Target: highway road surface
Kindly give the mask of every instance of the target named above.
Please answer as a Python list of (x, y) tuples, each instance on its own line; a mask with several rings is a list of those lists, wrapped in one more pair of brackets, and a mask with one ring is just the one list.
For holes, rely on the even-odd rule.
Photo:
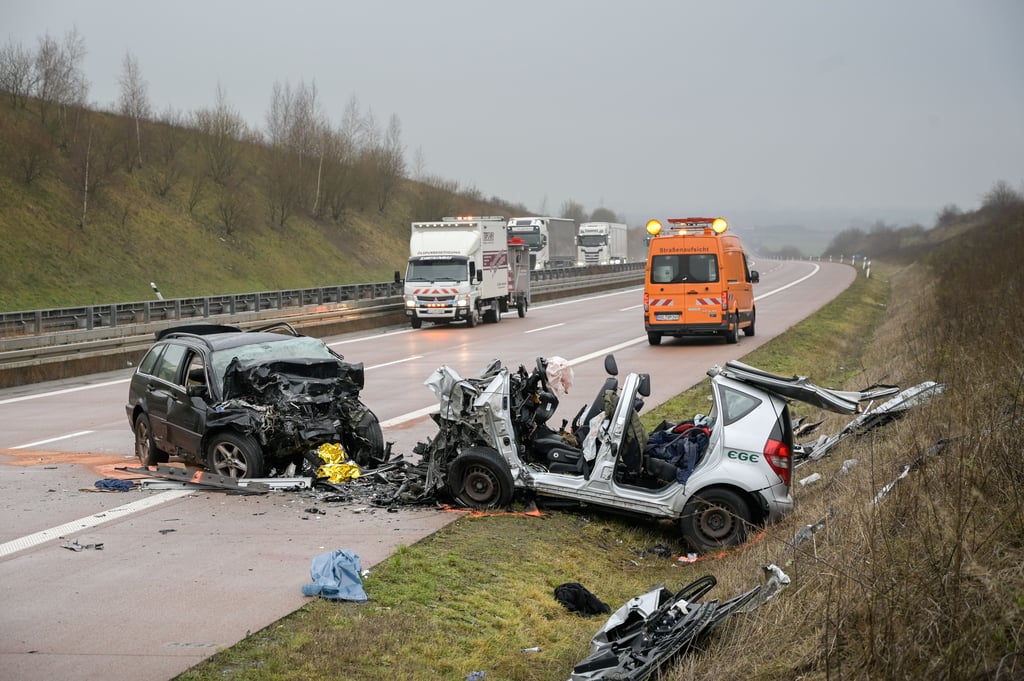
[[(130, 369), (115, 372), (0, 391), (0, 680), (105, 679), (113, 681), (163, 681), (301, 607), (308, 599), (301, 595), (313, 556), (337, 549), (352, 550), (369, 570), (402, 545), (411, 545), (454, 519), (452, 514), (431, 508), (408, 508), (392, 514), (381, 508), (319, 503), (304, 492), (273, 492), (264, 496), (236, 496), (207, 491), (152, 490), (111, 493), (95, 492), (94, 481), (117, 474), (116, 468), (138, 465), (124, 408)], [(761, 261), (761, 283), (756, 286), (757, 335), (730, 346), (719, 340), (665, 339), (659, 347), (648, 346), (642, 323), (642, 290), (638, 287), (535, 305), (523, 319), (510, 312), (497, 324), (423, 328), (393, 327), (326, 339), (334, 349), (367, 367), (363, 401), (377, 413), (395, 452), (411, 457), (414, 444), (430, 437), (434, 427), (427, 414), (437, 405), (423, 382), (442, 363), (473, 376), (495, 357), (507, 365), (532, 367), (537, 356), (562, 356), (574, 364), (575, 388), (563, 399), (553, 422), (570, 418), (595, 395), (604, 378), (602, 357), (613, 351), (621, 370), (650, 372), (653, 392), (646, 405), (654, 406), (701, 380), (710, 366), (741, 357), (821, 307), (850, 285), (857, 273), (852, 267), (827, 263)], [(75, 542), (90, 547), (77, 551), (64, 547)], [(326, 514), (306, 513), (314, 505)]]

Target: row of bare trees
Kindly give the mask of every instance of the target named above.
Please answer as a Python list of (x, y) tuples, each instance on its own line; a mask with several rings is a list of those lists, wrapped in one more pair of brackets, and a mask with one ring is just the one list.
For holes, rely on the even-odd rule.
[(353, 96), (338, 123), (333, 125), (323, 108), (316, 84), (274, 83), (264, 131), (252, 129), (228, 100), (225, 89), (218, 84), (214, 104), (185, 115), (171, 108), (156, 116), (139, 60), (130, 51), (125, 55), (118, 81), (121, 92), (115, 108), (122, 118), (113, 120), (85, 107), (88, 89), (81, 65), (86, 52), (84, 38), (72, 30), (60, 41), (48, 35), (40, 37), (35, 51), (10, 40), (0, 51), (0, 91), (5, 92), (13, 109), (38, 111), (39, 128), (29, 125), (24, 117), (16, 119), (18, 143), (8, 150), (16, 158), (3, 164), (28, 185), (59, 166), (81, 199), (82, 213), (77, 223), (84, 228), (91, 198), (118, 166), (129, 175), (147, 164), (146, 176), (156, 196), (169, 197), (184, 179), (188, 184), (185, 201), (190, 214), (204, 199), (211, 198), (218, 223), (230, 234), (241, 225), (260, 218), (260, 207), (251, 205), (253, 196), (266, 196), (266, 221), (280, 227), (296, 214), (342, 222), (347, 211), (386, 210), (407, 171), (399, 119), (394, 114), (382, 130), (372, 110), (363, 110)]

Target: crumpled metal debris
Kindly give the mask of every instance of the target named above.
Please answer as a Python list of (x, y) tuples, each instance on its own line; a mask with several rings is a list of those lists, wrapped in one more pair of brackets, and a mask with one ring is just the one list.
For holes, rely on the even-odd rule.
[(794, 458), (797, 467), (809, 461), (822, 458), (835, 446), (844, 439), (852, 435), (860, 435), (902, 416), (907, 410), (925, 403), (933, 397), (942, 393), (946, 386), (932, 381), (927, 381), (900, 392), (876, 407), (869, 408), (855, 417), (839, 432), (829, 436), (822, 436), (812, 442), (800, 444), (795, 447)]
[(650, 677), (675, 656), (688, 650), (707, 638), (716, 626), (731, 614), (748, 611), (773, 597), (789, 584), (789, 578), (778, 566), (770, 565), (763, 568), (767, 582), (724, 602), (714, 599), (702, 603), (698, 601), (716, 585), (717, 580), (709, 575), (700, 578), (674, 593), (662, 585), (629, 601), (613, 613), (591, 641), (591, 654), (575, 666), (568, 681), (595, 681), (599, 679), (616, 679), (622, 681), (640, 681)]

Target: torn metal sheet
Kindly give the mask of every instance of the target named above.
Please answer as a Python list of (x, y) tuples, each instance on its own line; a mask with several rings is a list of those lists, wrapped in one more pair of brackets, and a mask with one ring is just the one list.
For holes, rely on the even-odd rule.
[(576, 665), (568, 681), (592, 681), (610, 679), (625, 681), (641, 681), (655, 676), (662, 667), (676, 656), (699, 644), (709, 636), (715, 627), (731, 614), (749, 611), (773, 597), (789, 584), (790, 578), (776, 565), (764, 566), (765, 586), (759, 585), (729, 600), (720, 602), (716, 599), (698, 603), (716, 584), (716, 579), (710, 575), (702, 577), (674, 593), (662, 585), (629, 601), (613, 613), (592, 639), (590, 655)]
[(155, 470), (147, 468), (135, 468), (125, 467), (116, 469), (132, 473), (141, 474), (157, 478), (188, 483), (210, 489), (217, 489), (245, 494), (262, 494), (270, 491), (270, 486), (264, 483), (252, 481), (243, 486), (239, 484), (239, 479), (215, 474), (205, 471), (180, 468), (163, 465), (157, 465)]
[(876, 407), (871, 407), (851, 420), (842, 430), (830, 436), (822, 436), (813, 442), (799, 445), (794, 453), (794, 458), (798, 460), (797, 466), (809, 460), (816, 460), (822, 458), (835, 446), (844, 439), (852, 435), (860, 435), (902, 416), (910, 409), (925, 403), (933, 397), (942, 393), (945, 386), (933, 381), (927, 381), (900, 392)]

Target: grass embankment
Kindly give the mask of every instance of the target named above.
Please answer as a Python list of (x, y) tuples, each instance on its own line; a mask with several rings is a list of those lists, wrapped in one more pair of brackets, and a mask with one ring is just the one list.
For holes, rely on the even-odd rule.
[[(687, 564), (649, 551), (660, 544), (681, 552), (674, 526), (636, 523), (597, 513), (554, 512), (544, 518), (505, 516), (462, 519), (377, 566), (363, 584), (372, 600), (361, 605), (317, 601), (191, 670), (181, 679), (461, 679), (474, 670), (484, 671), (489, 679), (566, 679), (604, 619), (570, 615), (552, 598), (555, 585), (578, 580), (613, 608), (661, 583), (674, 590), (707, 573), (720, 582), (709, 597), (730, 598), (760, 581), (760, 566), (776, 562), (793, 578), (790, 588), (752, 613), (732, 618), (701, 649), (680, 657), (665, 679), (1020, 678), (1024, 600), (1024, 516), (1020, 489), (1024, 479), (1019, 446), (1022, 364), (1020, 315), (1008, 315), (994, 291), (1021, 290), (1021, 273), (1004, 268), (1023, 246), (1019, 221), (1011, 244), (973, 240), (968, 264), (959, 265), (960, 246), (935, 255), (930, 264), (875, 270), (811, 318), (744, 359), (774, 372), (807, 374), (820, 384), (854, 388), (881, 381), (909, 386), (931, 378), (948, 384), (944, 396), (875, 432), (843, 442), (829, 457), (796, 470), (796, 480), (820, 471), (821, 483), (795, 489), (795, 514), (735, 551)], [(706, 387), (700, 386), (645, 415), (648, 426), (706, 409)], [(822, 530), (797, 548), (792, 541), (798, 529), (825, 519)], [(908, 464), (912, 472), (876, 505), (871, 499)], [(847, 475), (836, 473), (846, 458), (858, 462)], [(969, 286), (980, 302), (970, 306), (961, 294)], [(940, 454), (925, 455), (941, 437), (947, 442)], [(845, 422), (836, 416), (825, 423), (824, 433)]]

